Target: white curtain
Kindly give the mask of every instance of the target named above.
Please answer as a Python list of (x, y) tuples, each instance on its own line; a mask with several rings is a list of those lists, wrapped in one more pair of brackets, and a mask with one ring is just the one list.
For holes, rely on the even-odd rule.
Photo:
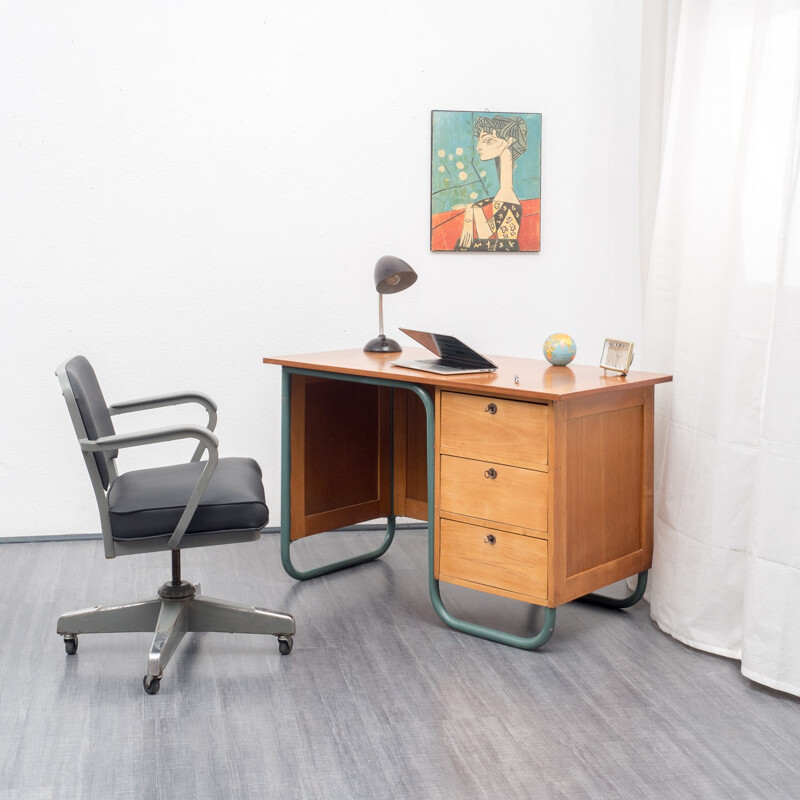
[(656, 466), (656, 532), (650, 595), (652, 617), (662, 629), (688, 645), (740, 660), (743, 675), (773, 688), (800, 696), (800, 192), (798, 188), (800, 83), (800, 0), (664, 0), (644, 4), (642, 79), (641, 232), (645, 294), (643, 369), (673, 373), (674, 381), (667, 390), (657, 389), (657, 442), (664, 459)]

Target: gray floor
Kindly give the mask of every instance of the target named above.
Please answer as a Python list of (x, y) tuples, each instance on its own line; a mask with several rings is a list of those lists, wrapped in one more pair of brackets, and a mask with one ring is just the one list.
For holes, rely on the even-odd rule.
[[(189, 634), (166, 672), (159, 695), (149, 697), (141, 690), (149, 638), (143, 634), (83, 636), (77, 656), (67, 657), (54, 629), (59, 613), (99, 603), (148, 597), (169, 572), (165, 554), (104, 560), (99, 541), (0, 545), (2, 580), (0, 598), (7, 642), (0, 652), (0, 798), (531, 798), (797, 798), (800, 792), (800, 701), (761, 688), (743, 678), (734, 662), (691, 651), (659, 632), (650, 620), (646, 602), (621, 613), (574, 602), (559, 610), (554, 637), (540, 652), (528, 653), (456, 633), (438, 621), (427, 596), (425, 533), (404, 530), (381, 561), (305, 583), (296, 583), (281, 570), (277, 535), (266, 536), (258, 543), (185, 552), (184, 578), (202, 582), (205, 594), (293, 612), (299, 626), (292, 655), (280, 657), (275, 639), (221, 634)], [(537, 613), (526, 606), (445, 586), (444, 601), (454, 613), (520, 633), (535, 627)], [(376, 533), (348, 532), (323, 535), (294, 549), (299, 566), (309, 565), (312, 545), (325, 560), (375, 540)]]

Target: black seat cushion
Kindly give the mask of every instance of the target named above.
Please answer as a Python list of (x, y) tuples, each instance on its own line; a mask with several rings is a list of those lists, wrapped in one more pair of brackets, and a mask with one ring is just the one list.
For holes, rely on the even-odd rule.
[[(126, 540), (171, 535), (207, 462), (191, 462), (178, 465), (130, 471), (123, 474), (113, 482), (108, 494), (112, 538)], [(232, 530), (260, 530), (269, 520), (259, 465), (251, 458), (221, 458), (185, 535)]]

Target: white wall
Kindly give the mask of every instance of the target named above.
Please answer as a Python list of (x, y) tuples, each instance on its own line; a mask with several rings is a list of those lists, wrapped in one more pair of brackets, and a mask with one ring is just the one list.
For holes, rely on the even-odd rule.
[[(386, 300), (387, 330), (403, 325), (453, 332), (484, 352), (541, 357), (541, 343), (551, 331), (568, 331), (578, 342), (578, 363), (597, 363), (604, 337), (641, 338), (637, 227), (637, 167), (641, 6), (639, 0), (508, 3), (493, 10), (485, 2), (235, 2), (52, 2), (6, 3), (0, 35), (0, 208), (2, 412), (0, 416), (0, 537), (93, 532), (100, 530), (91, 491), (53, 371), (61, 360), (80, 352), (92, 359), (109, 402), (175, 389), (202, 388), (219, 401), (222, 454), (253, 454), (264, 468), (273, 525), (279, 520), (279, 369), (261, 364), (264, 355), (362, 346), (377, 328), (372, 269), (377, 257), (390, 252), (410, 262), (421, 276), (414, 288)], [(509, 255), (429, 253), (430, 110), (435, 108), (543, 113), (541, 253)], [(181, 419), (174, 411), (130, 421), (126, 429)]]

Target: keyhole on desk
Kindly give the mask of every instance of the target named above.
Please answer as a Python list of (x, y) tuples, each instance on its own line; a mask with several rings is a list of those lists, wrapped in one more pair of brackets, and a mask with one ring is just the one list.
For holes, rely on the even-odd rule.
[(496, 543), (496, 538), (493, 534), (489, 534), (484, 538), (484, 542), (493, 545)]
[(497, 477), (497, 473), (495, 469), (493, 468), (488, 469), (490, 470), (485, 471), (485, 477), (489, 479), (494, 479)]
[(496, 404), (492, 403), (491, 403), (486, 406), (485, 411), (491, 414), (496, 414), (497, 410), (497, 408)]

